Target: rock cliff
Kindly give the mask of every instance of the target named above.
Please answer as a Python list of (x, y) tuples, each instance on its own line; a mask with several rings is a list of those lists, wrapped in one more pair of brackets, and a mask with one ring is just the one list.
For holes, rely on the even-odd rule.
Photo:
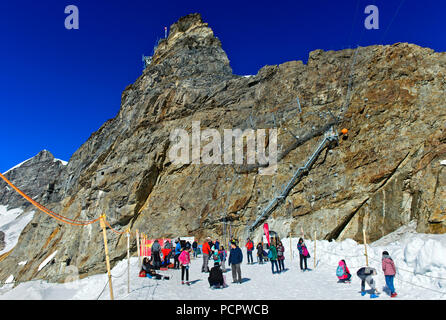
[[(330, 126), (338, 132), (345, 127), (350, 131), (334, 148), (324, 150), (310, 170), (265, 221), (282, 237), (289, 234), (300, 235), (302, 228), (309, 237), (316, 233), (317, 239), (337, 239), (352, 238), (362, 242), (362, 229), (366, 229), (370, 241), (376, 240), (415, 219), (418, 232), (441, 233), (446, 232), (446, 167), (439, 162), (446, 158), (446, 54), (406, 43), (383, 46), (379, 45), (339, 51), (316, 50), (310, 53), (307, 65), (298, 60), (264, 67), (254, 76), (246, 77), (234, 75), (220, 42), (199, 14), (190, 14), (171, 26), (169, 37), (160, 42), (150, 64), (136, 81), (123, 91), (120, 112), (100, 128), (75, 152), (66, 167), (53, 175), (37, 172), (26, 180), (10, 175), (11, 180), (25, 188), (30, 185), (46, 194), (37, 198), (52, 210), (68, 217), (83, 220), (94, 219), (104, 212), (115, 230), (138, 229), (154, 237), (196, 236), (201, 240), (208, 235), (222, 239), (230, 234), (243, 238), (249, 235), (249, 226), (261, 211), (313, 152)], [(81, 276), (105, 271), (102, 237), (98, 224), (86, 227), (67, 226), (39, 212), (23, 231), (17, 245), (0, 263), (0, 279), (4, 280), (12, 273), (18, 281), (41, 277), (62, 282), (62, 269), (67, 259), (80, 270)], [(193, 121), (200, 121), (201, 128), (216, 129), (223, 134), (224, 129), (261, 129), (278, 128), (278, 167), (276, 175), (259, 175), (259, 166), (237, 165), (174, 164), (169, 157), (170, 135), (177, 128), (191, 132)], [(108, 233), (112, 265), (126, 256), (126, 237)], [(38, 271), (39, 264), (56, 250), (55, 263)], [(263, 231), (260, 226), (250, 235), (258, 240)], [(16, 196), (1, 189), (0, 199)], [(26, 259), (30, 262), (17, 269), (17, 263)], [(44, 177), (41, 184), (33, 184), (32, 180)], [(136, 241), (132, 240), (132, 252), (136, 251)], [(13, 204), (22, 206), (18, 199)]]

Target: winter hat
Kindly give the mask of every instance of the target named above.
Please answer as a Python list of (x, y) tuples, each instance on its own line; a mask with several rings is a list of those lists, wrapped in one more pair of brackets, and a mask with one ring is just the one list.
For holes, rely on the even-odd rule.
[(385, 255), (389, 255), (390, 254), (386, 251), (382, 251), (384, 252), (381, 254)]

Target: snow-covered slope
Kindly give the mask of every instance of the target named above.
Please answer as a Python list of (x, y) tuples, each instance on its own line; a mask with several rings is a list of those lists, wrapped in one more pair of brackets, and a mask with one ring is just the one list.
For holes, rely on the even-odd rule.
[[(353, 299), (370, 300), (368, 295), (363, 297), (359, 294), (360, 288), (360, 280), (355, 274), (358, 268), (365, 265), (364, 246), (352, 240), (338, 242), (316, 241), (316, 267), (314, 267), (314, 242), (307, 239), (306, 243), (312, 256), (308, 261), (309, 272), (300, 271), (298, 258), (295, 247), (298, 238), (291, 239), (293, 250), (291, 257), (290, 239), (282, 239), (283, 243), (286, 248), (285, 273), (272, 275), (270, 263), (247, 265), (245, 252), (242, 268), (242, 276), (245, 281), (241, 284), (233, 284), (230, 270), (225, 275), (229, 285), (226, 289), (212, 290), (208, 286), (207, 274), (201, 273), (202, 258), (192, 260), (190, 279), (192, 283), (190, 287), (181, 285), (181, 272), (177, 270), (161, 271), (160, 273), (171, 276), (171, 280), (156, 280), (138, 277), (138, 257), (131, 257), (130, 276), (130, 293), (127, 292), (127, 260), (120, 261), (112, 270), (112, 280), (115, 299), (200, 299), (204, 300), (215, 299), (239, 300), (252, 299), (270, 300), (283, 299), (313, 300), (340, 299)], [(395, 286), (398, 293), (397, 299), (446, 299), (446, 235), (415, 234), (412, 224), (399, 229), (388, 237), (368, 246), (369, 265), (377, 269), (378, 274), (375, 278), (381, 299), (391, 299), (386, 292), (384, 276), (381, 270), (381, 255), (383, 250), (387, 250), (394, 260), (398, 271), (395, 282)], [(109, 299), (109, 291), (106, 274), (96, 275), (80, 280), (70, 282), (77, 277), (70, 273), (65, 284), (52, 284), (41, 281), (31, 281), (12, 288), (12, 284), (5, 284), (0, 290), (0, 299)], [(339, 259), (345, 259), (353, 275), (351, 284), (338, 284), (335, 272)], [(71, 266), (71, 273), (76, 267)]]
[(0, 231), (5, 234), (5, 246), (0, 252), (2, 254), (7, 252), (14, 248), (18, 241), (20, 235), (22, 231), (26, 226), (32, 219), (34, 215), (34, 211), (27, 213), (23, 214), (23, 210), (19, 208), (11, 209), (8, 210), (6, 206), (0, 205)]

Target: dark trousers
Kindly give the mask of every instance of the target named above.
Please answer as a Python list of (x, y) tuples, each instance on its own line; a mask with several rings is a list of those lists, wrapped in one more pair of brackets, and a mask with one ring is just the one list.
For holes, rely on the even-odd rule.
[(339, 282), (344, 283), (342, 282), (350, 281), (351, 277), (351, 274), (348, 274), (348, 277), (343, 279), (339, 279)]
[(274, 273), (274, 265), (276, 268), (276, 272), (279, 272), (277, 260), (271, 260), (271, 266), (273, 275)]
[[(307, 268), (307, 257), (302, 254), (300, 254), (300, 269), (302, 270), (306, 270)], [(305, 266), (305, 268), (303, 268), (303, 263)]]
[(257, 256), (259, 264), (263, 264), (263, 253), (261, 253), (259, 254), (258, 252)]
[(284, 264), (284, 259), (279, 259), (278, 262), (279, 267), (279, 271), (283, 271), (285, 269)]
[(190, 280), (189, 279), (189, 268), (185, 266), (181, 266), (181, 278), (182, 282), (184, 279), (185, 274), (186, 276), (186, 281)]
[(175, 254), (174, 259), (174, 268), (178, 269), (180, 265), (179, 261), (178, 259), (180, 254)]
[(210, 281), (212, 280), (208, 278), (208, 279), (210, 286), (223, 286), (223, 280), (216, 280)]
[(248, 264), (251, 263), (253, 263), (253, 260), (252, 251), (250, 250), (247, 251)]

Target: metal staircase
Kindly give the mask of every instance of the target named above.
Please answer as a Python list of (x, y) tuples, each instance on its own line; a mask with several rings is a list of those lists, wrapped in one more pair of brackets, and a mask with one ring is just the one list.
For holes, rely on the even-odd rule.
[(324, 138), (312, 155), (310, 156), (305, 165), (299, 168), (298, 169), (288, 183), (284, 185), (281, 191), (278, 196), (271, 200), (251, 226), (248, 231), (253, 232), (260, 222), (267, 218), (275, 208), (280, 202), (280, 201), (285, 199), (285, 198), (301, 177), (309, 171), (311, 167), (314, 163), (319, 155), (326, 147), (330, 147), (333, 143), (338, 141), (339, 137), (333, 130), (333, 128), (324, 133)]

